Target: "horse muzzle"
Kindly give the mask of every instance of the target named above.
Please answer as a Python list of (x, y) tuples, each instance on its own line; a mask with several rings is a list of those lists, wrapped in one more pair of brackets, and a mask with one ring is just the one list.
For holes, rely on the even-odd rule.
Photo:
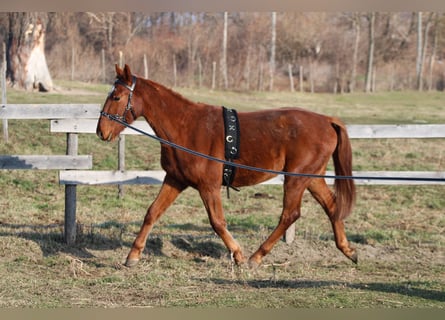
[(103, 141), (105, 141), (109, 142), (114, 140), (114, 138), (112, 133), (111, 131), (108, 135), (104, 135), (102, 131), (98, 128), (96, 132), (97, 136)]

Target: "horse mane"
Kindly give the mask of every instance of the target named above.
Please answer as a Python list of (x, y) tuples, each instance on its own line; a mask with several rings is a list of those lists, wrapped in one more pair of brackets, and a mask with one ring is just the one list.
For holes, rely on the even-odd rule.
[(168, 95), (173, 97), (184, 102), (188, 105), (194, 105), (195, 103), (174, 90), (154, 81), (149, 79), (141, 78), (140, 79), (147, 85), (152, 87), (160, 93), (163, 92), (167, 93)]

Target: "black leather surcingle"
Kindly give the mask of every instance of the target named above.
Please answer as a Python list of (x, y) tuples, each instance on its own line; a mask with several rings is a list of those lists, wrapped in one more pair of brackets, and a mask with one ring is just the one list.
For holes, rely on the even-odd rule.
[[(223, 107), (223, 115), (225, 131), (225, 159), (228, 161), (232, 161), (239, 158), (239, 149), (240, 143), (239, 141), (240, 131), (238, 118), (236, 110)], [(227, 194), (229, 198), (229, 188), (239, 191), (231, 185), (233, 181), (236, 171), (236, 167), (224, 164), (223, 171), (223, 185), (227, 187)]]

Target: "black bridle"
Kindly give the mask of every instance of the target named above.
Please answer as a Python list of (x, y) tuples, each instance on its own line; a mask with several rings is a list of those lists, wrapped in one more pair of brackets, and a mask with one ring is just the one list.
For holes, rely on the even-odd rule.
[(133, 74), (132, 78), (132, 82), (131, 86), (127, 85), (126, 83), (119, 79), (116, 80), (109, 94), (108, 98), (110, 98), (115, 90), (115, 86), (117, 85), (121, 85), (123, 86), (130, 91), (129, 95), (128, 96), (128, 101), (125, 109), (123, 115), (115, 114), (110, 114), (102, 110), (100, 113), (102, 117), (103, 116), (111, 120), (117, 119), (125, 123), (127, 123), (126, 118), (127, 112), (130, 111), (133, 117), (133, 120), (136, 120), (136, 116), (132, 107), (131, 101), (134, 90), (136, 83), (136, 78)]

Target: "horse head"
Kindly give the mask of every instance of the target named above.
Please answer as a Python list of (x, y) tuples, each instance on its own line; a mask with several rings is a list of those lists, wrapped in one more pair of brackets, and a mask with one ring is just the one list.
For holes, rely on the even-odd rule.
[(136, 85), (136, 77), (132, 74), (128, 65), (125, 65), (124, 69), (122, 69), (116, 64), (116, 79), (107, 97), (101, 112), (97, 127), (96, 133), (102, 140), (111, 141), (115, 139), (125, 128), (124, 123), (131, 124), (139, 115), (137, 111), (138, 109), (134, 103), (138, 99), (133, 97)]

